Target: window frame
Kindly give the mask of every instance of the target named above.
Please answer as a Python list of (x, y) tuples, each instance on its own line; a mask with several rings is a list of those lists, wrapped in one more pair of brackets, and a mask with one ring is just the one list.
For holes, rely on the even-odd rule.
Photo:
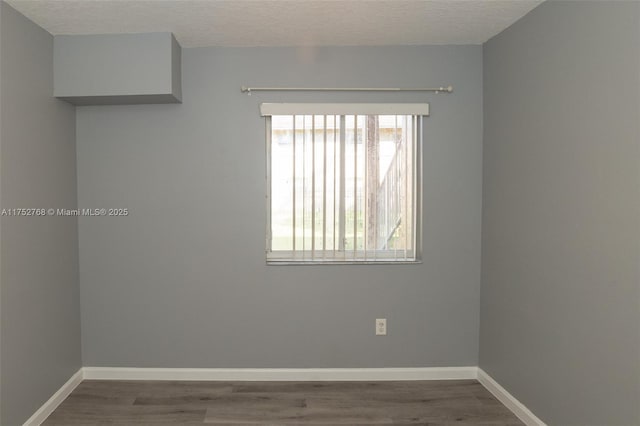
[[(260, 107), (261, 114), (265, 119), (265, 143), (266, 221), (265, 258), (267, 265), (367, 265), (374, 264), (379, 265), (422, 264), (423, 178), (423, 131), (424, 119), (429, 116), (429, 103), (404, 103), (400, 104), (380, 103), (338, 103), (334, 104), (318, 103), (263, 103)], [(308, 115), (332, 115), (341, 117), (342, 124), (346, 115), (403, 115), (412, 116), (412, 124), (415, 135), (413, 146), (413, 178), (411, 184), (414, 198), (412, 215), (413, 247), (409, 252), (408, 258), (397, 258), (397, 250), (375, 250), (376, 254), (375, 259), (368, 259), (363, 255), (372, 250), (344, 250), (340, 251), (344, 256), (333, 256), (334, 250), (330, 250), (332, 256), (311, 256), (312, 251), (318, 254), (318, 250), (279, 250), (275, 251), (271, 250), (272, 232), (272, 117), (283, 115), (299, 116)], [(341, 138), (345, 136), (342, 129)]]

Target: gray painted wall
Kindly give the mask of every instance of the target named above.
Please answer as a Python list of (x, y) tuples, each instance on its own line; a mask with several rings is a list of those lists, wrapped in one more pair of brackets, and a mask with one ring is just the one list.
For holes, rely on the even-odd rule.
[[(0, 244), (0, 424), (2, 421), (2, 278), (2, 244)], [(0, 146), (2, 146), (2, 72), (2, 12), (4, 9), (1, 2), (0, 5)], [(0, 209), (2, 208), (2, 161), (0, 160)], [(2, 239), (2, 228), (0, 225), (0, 242)], [(2, 151), (0, 148), (0, 159), (2, 159)]]
[[(2, 391), (2, 340), (1, 336), (2, 332), (2, 287), (1, 276), (2, 272), (1, 251), (1, 243), (0, 246), (0, 424), (2, 421), (3, 416)], [(1, 85), (2, 77), (2, 26), (3, 6), (0, 1), (0, 147), (2, 143), (2, 100), (2, 83)], [(1, 159), (0, 162), (0, 209), (2, 208), (1, 193)], [(0, 225), (0, 242), (2, 234)], [(0, 160), (2, 157), (1, 148), (0, 150)]]
[(484, 159), (481, 326), (480, 366), (543, 420), (553, 425), (640, 425), (640, 275), (638, 266), (640, 257), (640, 2), (547, 2), (484, 45)]
[[(480, 269), (482, 122), (482, 51), (480, 46), (433, 47), (310, 48), (217, 48), (183, 49), (183, 105), (166, 105), (78, 107), (77, 112), (77, 136), (79, 203), (84, 208), (129, 208), (129, 217), (84, 217), (79, 219), (83, 363), (87, 366), (170, 367), (389, 367), (477, 365)], [(366, 266), (265, 266), (265, 146), (264, 121), (259, 115), (260, 102), (315, 101), (419, 102), (431, 101), (432, 116), (426, 120), (424, 158), (424, 263), (419, 265)], [(456, 91), (450, 95), (410, 93), (400, 94), (241, 94), (240, 85), (299, 86), (435, 86), (453, 84)], [(389, 336), (374, 337), (374, 319), (388, 317)]]
[[(48, 217), (4, 217), (0, 220), (1, 286), (0, 315), (1, 425), (15, 426), (23, 423), (81, 367), (77, 224), (76, 218)], [(53, 38), (5, 3), (0, 1), (1, 18), (0, 31), (0, 174), (0, 205), (3, 209), (49, 207), (76, 208), (75, 121), (74, 106), (52, 98), (52, 68)]]

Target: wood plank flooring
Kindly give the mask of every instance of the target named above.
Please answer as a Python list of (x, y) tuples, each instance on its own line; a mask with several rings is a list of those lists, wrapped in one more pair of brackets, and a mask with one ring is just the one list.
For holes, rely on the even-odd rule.
[(106, 381), (84, 380), (45, 422), (44, 426), (145, 425), (259, 425), (440, 425), (479, 425), (514, 426), (523, 424), (505, 407), (475, 380), (378, 382), (224, 382)]

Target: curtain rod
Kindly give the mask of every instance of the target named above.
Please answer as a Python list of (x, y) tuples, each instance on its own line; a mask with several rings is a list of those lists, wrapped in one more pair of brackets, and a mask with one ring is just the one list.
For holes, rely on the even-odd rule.
[(250, 95), (252, 91), (338, 91), (342, 92), (349, 91), (362, 92), (366, 91), (379, 92), (389, 92), (412, 91), (416, 91), (440, 93), (450, 93), (454, 90), (450, 84), (448, 87), (428, 88), (349, 88), (345, 87), (339, 88), (304, 87), (253, 87), (241, 86), (241, 92), (246, 93)]

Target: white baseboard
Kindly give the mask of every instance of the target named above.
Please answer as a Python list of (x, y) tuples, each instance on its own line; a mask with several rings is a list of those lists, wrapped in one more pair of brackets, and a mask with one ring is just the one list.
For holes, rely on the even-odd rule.
[(478, 368), (477, 380), (503, 404), (519, 418), (523, 422), (528, 426), (546, 426), (546, 424), (536, 416), (525, 406), (499, 384), (490, 376), (480, 368)]
[(83, 380), (83, 369), (81, 368), (48, 400), (22, 425), (25, 426), (40, 426), (47, 418), (67, 397)]
[(547, 426), (544, 422), (537, 417), (525, 406), (480, 368), (473, 366), (459, 367), (393, 368), (311, 368), (307, 369), (247, 368), (232, 369), (220, 368), (134, 368), (104, 367), (84, 367), (77, 372), (41, 407), (22, 426), (39, 426), (84, 379), (105, 380), (172, 380), (195, 381), (384, 381), (476, 379), (503, 404), (528, 426)]
[(83, 367), (84, 379), (111, 380), (173, 380), (196, 381), (370, 381), (411, 380), (436, 380), (477, 379), (477, 367), (390, 368), (311, 368), (307, 369), (249, 368), (230, 369), (222, 368), (218, 369), (198, 368), (119, 368), (97, 367)]

